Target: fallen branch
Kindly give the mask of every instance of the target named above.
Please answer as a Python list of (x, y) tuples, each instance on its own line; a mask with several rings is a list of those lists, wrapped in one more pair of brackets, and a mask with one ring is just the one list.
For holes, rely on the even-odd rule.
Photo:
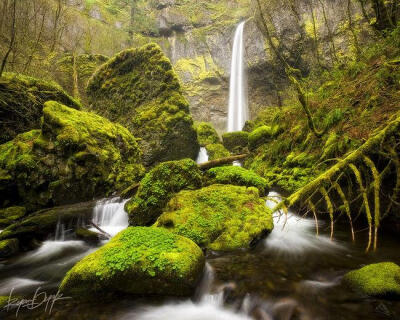
[(247, 155), (249, 154), (240, 154), (242, 155), (238, 155), (222, 158), (206, 162), (198, 165), (201, 170), (206, 170), (215, 167), (220, 166), (226, 164), (232, 163), (232, 162), (244, 159), (249, 156)]
[(92, 221), (91, 220), (90, 225), (91, 225), (95, 228), (101, 233), (110, 239), (112, 238), (112, 236), (103, 230), (97, 225)]

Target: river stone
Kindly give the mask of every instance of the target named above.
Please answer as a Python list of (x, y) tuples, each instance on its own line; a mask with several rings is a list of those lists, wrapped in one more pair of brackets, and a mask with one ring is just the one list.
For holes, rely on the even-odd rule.
[(115, 236), (110, 242), (77, 263), (67, 274), (61, 284), (60, 289), (62, 293), (82, 298), (117, 293), (148, 295), (171, 295), (182, 296), (192, 294), (202, 274), (205, 263), (205, 259), (202, 251), (195, 243), (188, 239), (174, 234), (164, 229), (149, 227), (130, 227)]
[(0, 206), (23, 204), (30, 212), (46, 207), (55, 206), (84, 201), (109, 194), (127, 187), (139, 181), (144, 173), (144, 168), (141, 163), (141, 152), (134, 136), (125, 128), (93, 113), (75, 110), (53, 101), (47, 101), (43, 110), (42, 128), (18, 135), (14, 140), (0, 146)]
[(139, 143), (143, 152), (143, 160), (147, 167), (160, 162), (185, 158), (195, 159), (199, 150), (196, 132), (193, 126), (193, 121), (189, 111), (189, 105), (182, 92), (181, 86), (169, 60), (157, 44), (148, 44), (139, 48), (122, 51), (100, 67), (89, 81), (87, 91), (91, 109), (110, 120), (118, 122), (126, 127), (137, 137), (141, 139)]
[(0, 241), (0, 258), (7, 258), (14, 255), (19, 252), (19, 243), (18, 239), (14, 239), (9, 239)]
[(259, 193), (256, 188), (227, 185), (213, 185), (194, 191), (186, 190), (182, 191), (172, 198), (156, 222), (154, 226), (165, 228), (172, 232), (186, 237), (192, 240), (201, 247), (221, 251), (252, 247), (260, 239), (273, 230), (273, 223), (271, 210), (266, 207), (264, 200), (259, 197)]
[(383, 263), (371, 264), (360, 269), (349, 272), (344, 277), (342, 281), (356, 291), (369, 296), (388, 298), (400, 298), (400, 266), (391, 262), (381, 262)]
[(158, 165), (146, 174), (140, 183), (136, 196), (126, 203), (125, 208), (129, 216), (129, 223), (134, 226), (141, 225), (150, 225), (156, 220), (171, 197), (176, 193), (183, 189), (199, 189), (202, 185), (202, 174), (196, 163), (190, 159), (182, 159), (184, 160), (164, 162)]

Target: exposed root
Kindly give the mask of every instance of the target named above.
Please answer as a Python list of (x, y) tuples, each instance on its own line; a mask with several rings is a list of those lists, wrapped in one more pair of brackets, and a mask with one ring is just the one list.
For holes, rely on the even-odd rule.
[(312, 212), (314, 216), (316, 228), (316, 235), (319, 236), (319, 226), (317, 216), (317, 212), (315, 207), (311, 200), (307, 200), (309, 201), (307, 203)]
[(341, 199), (343, 203), (346, 214), (349, 219), (350, 226), (351, 228), (352, 240), (354, 243), (355, 239), (355, 236), (354, 231), (351, 214), (350, 207), (348, 200), (347, 200), (343, 191), (339, 184), (336, 182), (335, 181), (334, 186)]
[(331, 222), (330, 227), (331, 231), (330, 236), (331, 241), (333, 239), (334, 225), (334, 220), (333, 216), (334, 212), (332, 203), (327, 191), (326, 190), (324, 187), (322, 187), (319, 189), (325, 200), (326, 204), (329, 214)]

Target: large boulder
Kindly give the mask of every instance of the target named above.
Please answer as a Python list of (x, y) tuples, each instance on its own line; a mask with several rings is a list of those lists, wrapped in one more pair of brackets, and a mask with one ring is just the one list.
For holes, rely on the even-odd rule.
[(18, 74), (6, 73), (0, 79), (0, 119), (3, 119), (0, 123), (0, 144), (4, 143), (11, 140), (21, 133), (35, 129), (39, 129), (41, 124), (40, 119), (42, 115), (43, 106), (46, 101), (51, 100), (57, 101), (75, 109), (81, 109), (80, 103), (68, 95), (58, 84)]
[(132, 198), (125, 206), (126, 211), (128, 212), (130, 225), (149, 225), (153, 223), (162, 212), (162, 210), (173, 195), (183, 189), (199, 189), (202, 185), (202, 174), (196, 163), (190, 159), (185, 159), (181, 160), (165, 162), (158, 165), (146, 174), (140, 183), (140, 186), (135, 197)]
[(248, 152), (248, 141), (249, 133), (244, 131), (238, 131), (236, 132), (229, 132), (222, 135), (223, 144), (226, 149), (235, 154), (246, 153)]
[(62, 293), (83, 298), (90, 298), (94, 296), (103, 296), (109, 294), (118, 293), (148, 295), (190, 295), (201, 277), (205, 262), (203, 252), (195, 243), (188, 239), (171, 233), (165, 229), (148, 227), (130, 227), (118, 234), (108, 243), (76, 264), (67, 274), (61, 284), (60, 289)]
[(163, 213), (156, 222), (155, 226), (165, 228), (172, 232), (189, 238), (203, 248), (215, 250), (232, 250), (242, 248), (249, 248), (273, 229), (272, 211), (266, 207), (264, 200), (259, 197), (258, 189), (251, 187), (250, 188), (228, 185), (213, 185), (195, 191), (185, 190), (180, 192), (170, 200)]
[(203, 122), (199, 122), (195, 124), (198, 139), (200, 146), (204, 147), (210, 144), (217, 144), (221, 142), (219, 136), (217, 132), (214, 128), (211, 123)]
[(365, 295), (383, 298), (400, 298), (400, 266), (391, 262), (385, 262), (381, 263), (371, 264), (356, 270), (352, 271), (346, 274), (343, 279), (344, 283), (351, 287), (354, 290)]
[(209, 144), (205, 147), (207, 151), (208, 157), (210, 161), (222, 158), (228, 157), (232, 154), (220, 143), (217, 143), (213, 144)]
[(143, 153), (143, 159), (146, 165), (150, 166), (160, 162), (185, 158), (196, 158), (199, 148), (195, 129), (193, 127), (193, 121), (189, 111), (189, 105), (183, 94), (178, 79), (170, 63), (157, 44), (149, 44), (141, 48), (125, 50), (115, 56), (99, 68), (88, 83), (87, 93), (91, 109), (113, 121), (117, 121), (125, 126), (137, 137), (141, 139), (140, 143)]
[(269, 191), (269, 186), (267, 180), (261, 177), (252, 171), (243, 168), (238, 166), (225, 166), (221, 167), (216, 167), (208, 170), (205, 174), (205, 181), (207, 185), (218, 184), (227, 184), (250, 187), (251, 186), (256, 187), (259, 191), (260, 195), (263, 196), (267, 195)]
[(35, 130), (19, 135), (13, 140), (0, 146), (0, 207), (23, 203), (29, 212), (40, 208), (84, 201), (109, 194), (117, 190), (121, 190), (138, 181), (143, 175), (144, 169), (140, 162), (141, 153), (136, 140), (128, 130), (118, 124), (114, 124), (98, 115), (69, 108), (56, 102), (46, 102), (43, 111), (43, 121), (41, 130)]

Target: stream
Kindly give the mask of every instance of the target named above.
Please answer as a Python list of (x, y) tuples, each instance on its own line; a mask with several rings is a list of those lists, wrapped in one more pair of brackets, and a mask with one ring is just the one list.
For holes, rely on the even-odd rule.
[[(208, 252), (204, 276), (195, 293), (191, 299), (127, 297), (114, 302), (100, 301), (89, 303), (80, 303), (71, 299), (56, 302), (50, 316), (42, 307), (32, 310), (21, 308), (18, 313), (18, 319), (58, 319), (157, 320), (242, 320), (253, 319), (257, 320), (322, 319), (396, 319), (400, 312), (400, 302), (361, 298), (339, 283), (343, 274), (364, 264), (383, 261), (400, 262), (398, 255), (398, 241), (388, 234), (380, 236), (380, 250), (375, 253), (364, 255), (366, 233), (359, 232), (355, 243), (351, 242), (348, 225), (337, 223), (334, 242), (327, 235), (330, 229), (323, 222), (319, 222), (320, 236), (316, 236), (314, 219), (300, 217), (290, 211), (287, 217), (278, 215), (274, 217), (275, 227), (272, 233), (254, 249), (223, 253)], [(32, 297), (37, 289), (53, 295), (65, 273), (81, 258), (94, 251), (97, 247), (72, 239), (72, 231), (59, 224), (53, 238), (46, 241), (39, 249), (24, 254), (0, 266), (0, 295), (21, 295)], [(93, 221), (113, 236), (128, 225), (127, 216), (123, 208), (125, 203), (118, 198), (100, 200), (93, 210)], [(15, 309), (2, 314), (0, 319), (16, 319)], [(275, 201), (268, 200), (266, 204), (271, 207), (280, 197), (278, 193), (272, 192), (268, 196)]]

